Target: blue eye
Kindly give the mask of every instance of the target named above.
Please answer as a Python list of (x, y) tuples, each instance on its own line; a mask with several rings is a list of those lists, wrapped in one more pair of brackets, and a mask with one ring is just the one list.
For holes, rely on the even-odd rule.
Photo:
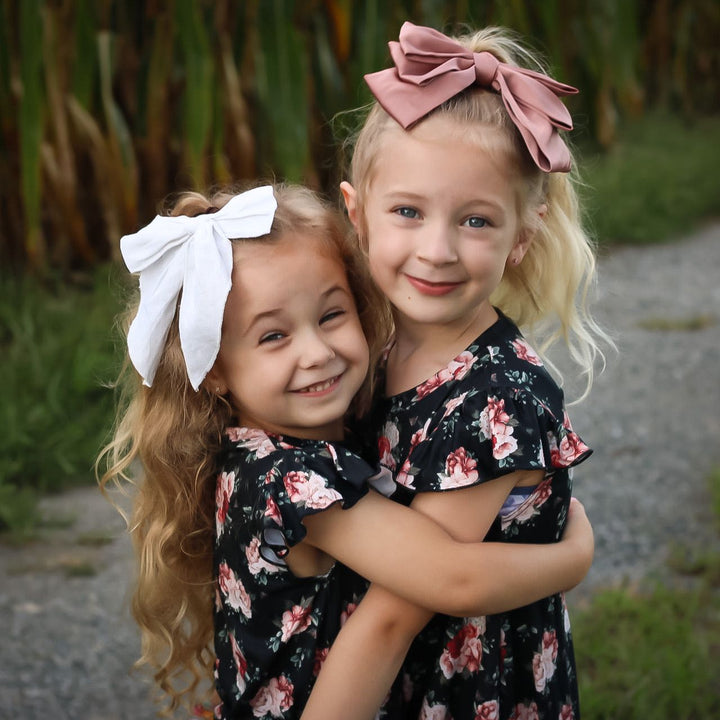
[(402, 217), (409, 219), (418, 219), (420, 215), (418, 211), (411, 207), (400, 207), (394, 210), (394, 212)]
[(488, 225), (488, 221), (484, 218), (479, 216), (470, 216), (463, 224), (469, 227), (478, 229), (486, 227)]

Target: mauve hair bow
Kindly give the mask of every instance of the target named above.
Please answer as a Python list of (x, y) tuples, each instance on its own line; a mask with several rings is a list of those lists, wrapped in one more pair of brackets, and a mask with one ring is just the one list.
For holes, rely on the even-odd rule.
[(447, 100), (474, 84), (491, 89), (499, 93), (509, 115), (521, 134), (531, 156), (541, 170), (567, 172), (570, 168), (570, 152), (556, 129), (572, 130), (572, 117), (558, 96), (578, 93), (576, 88), (556, 81), (544, 74), (504, 63), (488, 52), (474, 53), (436, 30), (405, 22), (400, 31), (399, 42), (391, 41), (389, 47), (395, 67), (365, 75), (365, 80), (379, 103), (405, 130)]
[(179, 312), (179, 329), (182, 350), (191, 386), (196, 390), (214, 363), (219, 349), (224, 308), (231, 285), (233, 261), (230, 238), (249, 238), (262, 236), (270, 231), (277, 203), (271, 186), (262, 186), (235, 196), (216, 213), (197, 216), (157, 216), (150, 224), (133, 234), (121, 237), (121, 251), (129, 271), (140, 275), (140, 305), (129, 331), (127, 340), (130, 359), (147, 386), (151, 386), (159, 363), (181, 289), (182, 295)]

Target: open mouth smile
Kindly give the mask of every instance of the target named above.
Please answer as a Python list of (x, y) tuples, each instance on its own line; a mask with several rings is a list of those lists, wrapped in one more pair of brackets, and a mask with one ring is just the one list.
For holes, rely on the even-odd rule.
[(323, 394), (332, 389), (339, 381), (343, 374), (340, 374), (322, 382), (311, 385), (294, 391), (299, 394)]

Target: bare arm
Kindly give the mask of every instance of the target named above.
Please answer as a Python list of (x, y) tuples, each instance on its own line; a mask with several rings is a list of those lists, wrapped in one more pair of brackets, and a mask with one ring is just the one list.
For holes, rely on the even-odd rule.
[[(334, 557), (363, 576), (410, 602), (434, 611), (459, 616), (496, 613), (524, 605), (579, 583), (590, 568), (593, 551), (592, 532), (588, 525), (584, 541), (522, 545), (501, 543), (459, 542), (435, 522), (422, 515), (427, 509), (419, 506), (420, 512), (399, 505), (371, 491), (351, 509), (344, 510), (336, 506), (305, 519), (308, 534), (305, 541)], [(477, 541), (481, 540), (501, 505), (513, 482), (511, 475), (480, 486), (452, 492), (428, 494), (446, 501), (452, 496), (461, 509), (471, 502), (475, 507), (475, 526), (483, 526), (482, 513), (489, 515), (487, 522), (478, 532)], [(448, 504), (441, 503), (444, 520), (456, 510)], [(479, 490), (487, 486), (493, 492), (494, 506)], [(507, 489), (495, 484), (506, 483)], [(425, 499), (422, 494), (415, 502)]]
[[(373, 585), (335, 640), (304, 711), (303, 720), (333, 720), (339, 716), (349, 720), (371, 720), (387, 694), (412, 640), (432, 616), (431, 612), (400, 598), (377, 585)], [(552, 563), (552, 551), (567, 546), (575, 546), (565, 558), (566, 563), (587, 562), (586, 553), (592, 554), (592, 531), (583, 507), (579, 502), (573, 501), (566, 531), (562, 541), (556, 545), (536, 546), (547, 548)], [(498, 544), (487, 543), (483, 546), (490, 551)], [(352, 708), (347, 699), (353, 696)], [(521, 549), (534, 547), (518, 545)]]

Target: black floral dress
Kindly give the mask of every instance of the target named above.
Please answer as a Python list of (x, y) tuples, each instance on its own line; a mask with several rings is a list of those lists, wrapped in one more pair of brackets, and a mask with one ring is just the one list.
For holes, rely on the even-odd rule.
[[(535, 487), (518, 487), (512, 492), (487, 535), (486, 540), (528, 543), (546, 543), (558, 541), (565, 525), (571, 493), (571, 468), (592, 453), (573, 431), (564, 409), (563, 394), (513, 323), (501, 314), (497, 322), (432, 378), (413, 389), (380, 401), (375, 418), (381, 463), (392, 471), (397, 483), (406, 488), (408, 500), (417, 492), (438, 492), (475, 485), (518, 470), (545, 470), (544, 480)], [(403, 685), (409, 706), (406, 717), (439, 720), (568, 720), (579, 718), (577, 684), (568, 615), (563, 595), (555, 595), (517, 610), (487, 617), (457, 618), (437, 614), (411, 647), (403, 668)]]
[(368, 584), (336, 562), (330, 571), (316, 577), (295, 577), (282, 557), (306, 536), (303, 517), (320, 512), (338, 502), (347, 509), (367, 493), (369, 482), (386, 491), (392, 488), (372, 477), (377, 471), (343, 445), (271, 435), (249, 428), (229, 428), (220, 460), (216, 492), (216, 535), (214, 563), (217, 580), (215, 610), (216, 688), (221, 701), (215, 710), (215, 718), (281, 718), (288, 720), (299, 718), (330, 645)]

